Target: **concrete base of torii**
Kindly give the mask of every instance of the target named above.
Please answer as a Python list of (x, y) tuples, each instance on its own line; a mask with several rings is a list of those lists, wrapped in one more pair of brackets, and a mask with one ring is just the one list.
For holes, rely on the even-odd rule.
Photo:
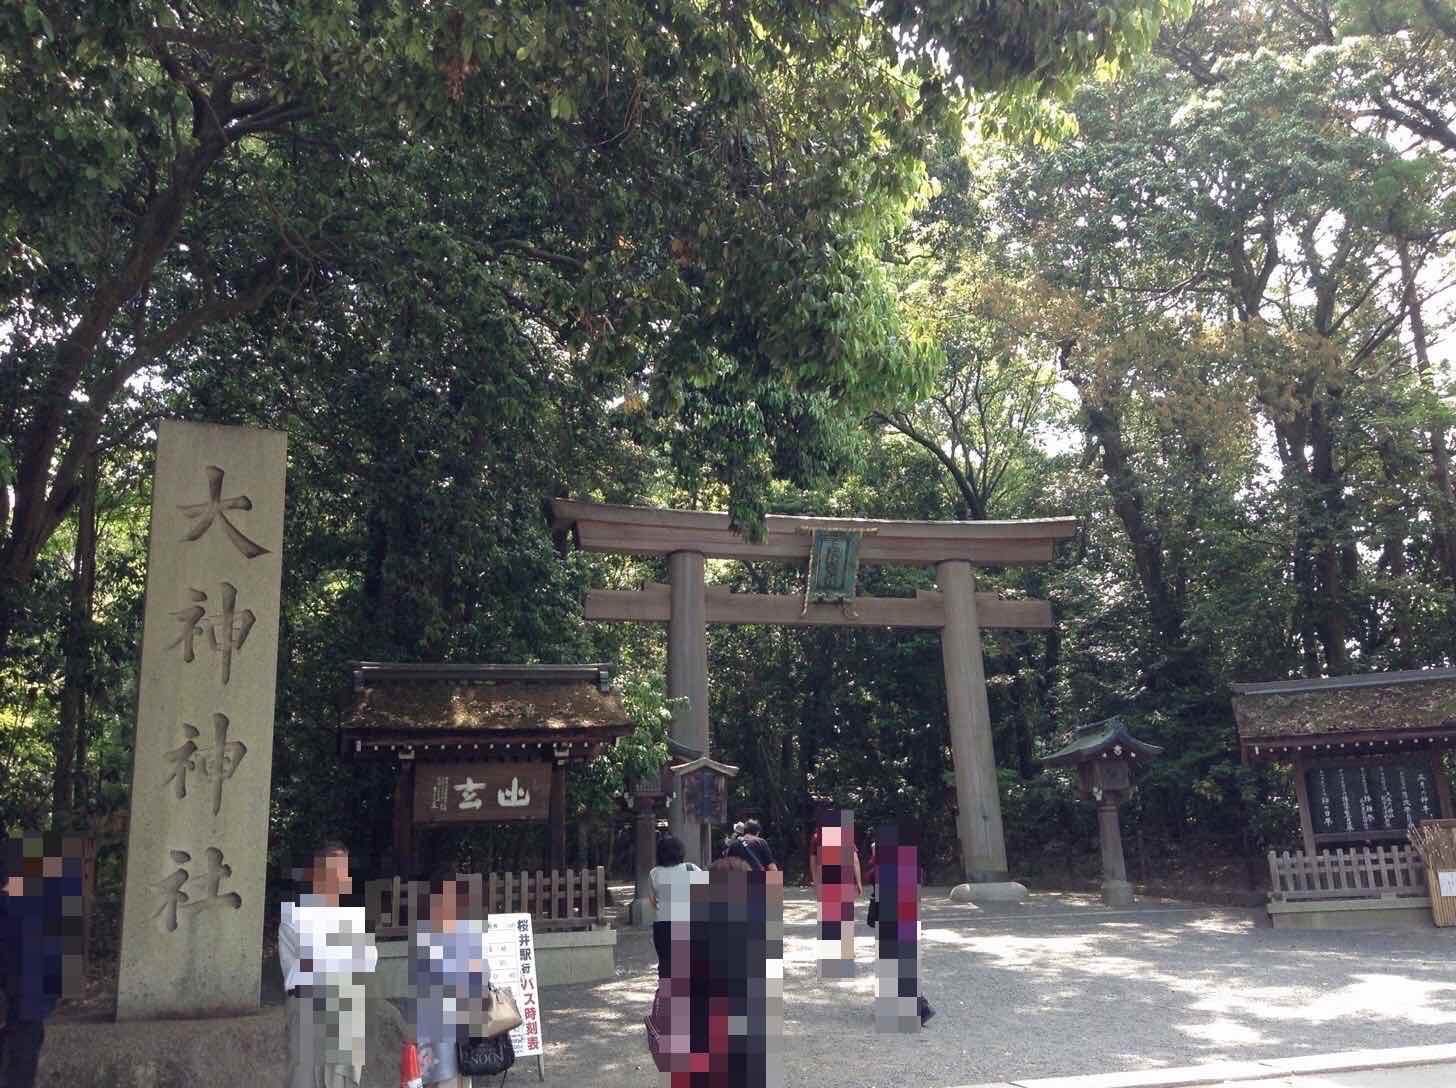
[(1122, 908), (1133, 906), (1135, 901), (1134, 889), (1131, 883), (1125, 880), (1103, 879), (1101, 890), (1103, 904), (1109, 907)]
[(952, 902), (976, 905), (983, 903), (1008, 903), (1021, 902), (1028, 894), (1025, 886), (1017, 882), (1009, 881), (979, 883), (964, 883), (956, 886), (950, 891), (949, 898)]

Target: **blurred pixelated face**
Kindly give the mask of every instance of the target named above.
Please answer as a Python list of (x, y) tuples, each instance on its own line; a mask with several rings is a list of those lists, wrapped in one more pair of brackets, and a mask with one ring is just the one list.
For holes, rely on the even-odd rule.
[(459, 919), (459, 899), (457, 882), (453, 880), (442, 881), (440, 893), (431, 894), (431, 919), (443, 925), (450, 926)]
[(324, 895), (341, 895), (351, 892), (352, 882), (349, 873), (349, 859), (347, 853), (337, 851), (320, 855), (315, 858), (313, 874), (313, 887), (315, 892)]

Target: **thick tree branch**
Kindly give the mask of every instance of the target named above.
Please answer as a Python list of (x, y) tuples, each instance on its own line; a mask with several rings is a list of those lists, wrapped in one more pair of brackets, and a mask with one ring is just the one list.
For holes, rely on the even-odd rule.
[(522, 239), (506, 239), (494, 243), (495, 248), (508, 250), (540, 262), (552, 264), (580, 272), (585, 270), (585, 263), (577, 258), (544, 250)]
[(159, 332), (145, 339), (123, 360), (110, 369), (88, 388), (86, 407), (81, 411), (72, 436), (57, 468), (46, 504), (48, 517), (54, 526), (68, 511), (84, 461), (94, 452), (105, 411), (127, 381), (143, 368), (205, 327), (227, 321), (258, 309), (281, 283), (282, 264), (276, 256), (263, 263), (254, 273), (252, 286), (228, 298), (218, 299), (180, 316)]
[(921, 446), (933, 455), (949, 473), (969, 511), (973, 520), (984, 520), (985, 514), (983, 504), (973, 482), (968, 479), (959, 466), (932, 437), (926, 435), (916, 428), (905, 413), (898, 413), (893, 416), (876, 412), (872, 418), (878, 423), (887, 426)]

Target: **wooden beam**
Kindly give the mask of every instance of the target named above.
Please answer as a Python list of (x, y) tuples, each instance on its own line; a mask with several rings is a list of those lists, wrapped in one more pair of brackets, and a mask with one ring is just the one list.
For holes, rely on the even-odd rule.
[(1308, 793), (1306, 773), (1308, 765), (1302, 756), (1296, 755), (1294, 761), (1294, 774), (1297, 804), (1299, 810), (1302, 840), (1306, 855), (1312, 858), (1316, 855), (1317, 849), (1313, 826), (1311, 803)]
[(395, 874), (406, 880), (413, 879), (415, 866), (415, 831), (413, 823), (413, 805), (415, 765), (411, 760), (399, 763), (393, 817), (393, 841), (395, 860)]
[[(754, 544), (735, 533), (583, 521), (576, 524), (578, 545), (589, 552), (648, 556), (690, 551), (707, 557), (754, 561), (807, 561), (812, 539), (809, 534), (775, 532), (768, 535), (762, 543)], [(861, 542), (859, 560), (866, 564), (880, 563), (929, 566), (946, 559), (959, 559), (982, 565), (1013, 565), (1048, 562), (1053, 558), (1053, 539), (921, 540), (910, 538), (867, 536)]]
[[(853, 616), (835, 604), (815, 604), (805, 612), (802, 597), (771, 594), (733, 593), (722, 587), (709, 586), (706, 598), (708, 623), (808, 626), (902, 627), (935, 629), (944, 626), (944, 603), (941, 593), (920, 590), (914, 598), (859, 597), (853, 604)], [(614, 622), (667, 622), (670, 614), (669, 589), (661, 583), (649, 583), (642, 591), (589, 590), (583, 614), (587, 620)], [(1053, 625), (1050, 605), (1046, 601), (1031, 599), (1006, 600), (991, 593), (978, 593), (975, 600), (982, 628), (1021, 629), (1050, 629)]]
[(1075, 533), (1075, 518), (1059, 518), (1016, 521), (946, 522), (804, 517), (767, 515), (764, 541), (754, 544), (730, 528), (726, 513), (652, 509), (561, 500), (553, 500), (554, 528), (574, 530), (578, 545), (588, 551), (622, 554), (655, 555), (687, 550), (712, 558), (779, 561), (807, 559), (811, 544), (810, 529), (866, 530), (860, 549), (860, 562), (930, 565), (953, 558), (984, 565), (1050, 562), (1055, 542)]
[(566, 771), (564, 763), (553, 763), (551, 770), (551, 782), (548, 815), (548, 855), (550, 867), (555, 872), (565, 867), (565, 815)]

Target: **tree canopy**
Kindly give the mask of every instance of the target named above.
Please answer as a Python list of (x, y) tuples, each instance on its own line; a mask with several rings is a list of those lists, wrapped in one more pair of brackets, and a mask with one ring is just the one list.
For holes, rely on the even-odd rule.
[[(572, 776), (573, 855), (620, 865), (630, 845), (617, 794), (665, 750), (660, 633), (581, 621), (582, 589), (662, 579), (654, 562), (583, 557), (551, 534), (542, 501), (560, 495), (730, 511), (746, 533), (770, 510), (925, 519), (1077, 516), (1078, 534), (1049, 568), (982, 572), (988, 588), (1053, 601), (1054, 631), (987, 636), (987, 672), (1013, 865), (1080, 865), (1093, 829), (1067, 778), (1038, 764), (1072, 726), (1116, 713), (1164, 748), (1127, 817), (1142, 874), (1203, 849), (1244, 858), (1292, 833), (1292, 801), (1274, 771), (1239, 766), (1227, 696), (1230, 682), (1449, 664), (1456, 627), (1456, 496), (1450, 474), (1452, 237), (1456, 222), (1456, 19), (1446, 0), (1358, 0), (1317, 9), (1279, 4), (704, 3), (450, 4), (314, 3), (10, 4), (0, 18), (0, 822), (103, 827), (125, 807), (154, 424), (163, 416), (284, 428), (290, 441), (282, 652), (275, 747), (274, 850), (326, 828), (377, 859), (389, 840), (388, 782), (334, 758), (333, 696), (348, 661), (619, 661), (639, 731), (607, 760)], [(791, 846), (808, 797), (832, 795), (871, 820), (905, 813), (924, 821), (927, 856), (948, 864), (957, 852), (940, 656), (933, 633), (742, 628), (710, 632), (714, 753), (743, 766), (734, 801)], [(519, 863), (539, 847), (529, 829), (458, 834), (443, 846), (478, 864)], [(797, 593), (801, 570), (723, 563), (711, 576), (737, 589)], [(932, 587), (928, 571), (867, 570), (864, 592), (901, 596)]]

